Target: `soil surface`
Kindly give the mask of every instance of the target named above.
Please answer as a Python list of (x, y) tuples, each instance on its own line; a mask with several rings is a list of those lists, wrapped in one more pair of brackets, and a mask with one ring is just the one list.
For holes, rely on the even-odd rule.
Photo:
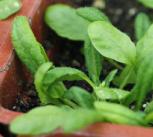
[[(43, 44), (47, 51), (50, 50), (54, 50), (54, 53), (57, 53), (52, 55), (52, 59), (55, 65), (58, 66), (69, 66), (80, 69), (86, 73), (87, 73), (86, 67), (85, 66), (84, 57), (82, 53), (83, 42), (77, 42), (69, 41), (65, 39), (59, 37), (53, 32), (49, 29), (48, 32), (48, 37), (44, 42)], [(133, 40), (135, 40), (134, 31), (134, 19), (137, 14), (142, 11), (149, 14), (153, 12), (152, 11), (145, 8), (141, 5), (135, 0), (106, 0), (106, 7), (103, 9), (101, 9), (109, 18), (113, 24), (121, 30), (129, 35), (132, 39)], [(34, 107), (39, 106), (40, 102), (38, 98), (33, 84), (24, 82), (24, 94), (19, 94), (15, 104), (12, 109), (18, 111), (25, 112)], [(65, 82), (65, 83), (67, 87), (71, 87), (73, 85), (81, 86), (89, 91), (91, 90), (91, 87), (84, 82), (83, 81), (79, 81), (79, 82), (74, 81), (72, 82)], [(73, 2), (79, 6), (89, 6), (93, 4), (93, 0), (73, 0)], [(108, 65), (108, 63), (104, 63), (103, 75), (102, 78), (107, 75), (107, 74), (109, 70), (113, 69), (113, 65)]]

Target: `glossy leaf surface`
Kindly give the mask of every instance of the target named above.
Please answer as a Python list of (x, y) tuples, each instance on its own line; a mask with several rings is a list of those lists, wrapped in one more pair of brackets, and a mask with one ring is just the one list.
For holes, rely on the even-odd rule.
[(59, 36), (70, 39), (71, 40), (84, 40), (87, 36), (87, 28), (89, 24), (89, 22), (78, 15), (77, 14), (75, 9), (69, 6), (62, 4), (55, 4), (57, 5), (50, 6), (46, 11), (45, 17), (45, 21), (49, 27), (53, 29)]
[(96, 111), (88, 109), (79, 109), (75, 110), (69, 109), (65, 109), (53, 106), (45, 106), (47, 107), (42, 107), (36, 108), (24, 115), (19, 117), (13, 121), (10, 127), (10, 128), (13, 133), (17, 133), (21, 135), (37, 135), (50, 133), (54, 131), (59, 128), (61, 128), (65, 131), (63, 132), (69, 133), (80, 129), (86, 127), (86, 126), (101, 120), (102, 119), (98, 116)]
[(133, 64), (135, 63), (136, 55), (136, 49), (133, 42), (132, 42), (128, 36), (121, 32), (109, 23), (104, 21), (99, 21), (92, 23), (89, 27), (88, 32), (90, 39), (92, 43), (99, 53), (100, 53), (105, 57), (110, 58), (119, 62), (126, 64)]

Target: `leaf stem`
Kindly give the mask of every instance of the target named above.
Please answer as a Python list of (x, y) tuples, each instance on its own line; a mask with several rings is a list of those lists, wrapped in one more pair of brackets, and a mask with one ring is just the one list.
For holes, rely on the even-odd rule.
[(130, 69), (127, 74), (125, 78), (123, 79), (122, 83), (121, 83), (119, 88), (122, 89), (123, 89), (127, 82), (132, 72), (132, 69)]
[(61, 99), (65, 104), (73, 108), (78, 108), (78, 105), (77, 105), (71, 101), (67, 99), (63, 98), (65, 99)]
[(110, 59), (107, 58), (107, 60), (117, 68), (121, 70), (124, 68), (116, 62), (114, 60)]

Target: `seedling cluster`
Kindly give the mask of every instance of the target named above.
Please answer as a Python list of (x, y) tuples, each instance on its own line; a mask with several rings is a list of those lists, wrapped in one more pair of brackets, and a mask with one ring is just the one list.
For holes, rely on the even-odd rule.
[[(97, 122), (108, 122), (122, 124), (145, 126), (151, 126), (153, 119), (153, 102), (147, 102), (147, 95), (151, 92), (153, 85), (153, 34), (153, 26), (148, 16), (141, 13), (136, 19), (135, 23), (137, 42), (132, 42), (128, 35), (122, 32), (112, 25), (107, 16), (96, 8), (88, 7), (75, 9), (69, 6), (61, 4), (49, 6), (45, 14), (45, 21), (47, 25), (61, 37), (71, 40), (84, 42), (84, 56), (88, 75), (77, 69), (69, 67), (56, 67), (48, 58), (41, 44), (36, 39), (29, 25), (27, 18), (22, 16), (16, 17), (13, 23), (12, 37), (12, 41), (16, 52), (21, 61), (24, 63), (34, 77), (34, 83), (41, 102), (41, 106), (32, 110), (24, 115), (19, 117), (12, 122), (9, 129), (14, 133), (28, 135), (36, 135), (49, 133), (61, 128), (66, 134), (80, 129)], [(63, 81), (74, 81), (84, 80), (88, 85), (92, 87), (92, 92), (87, 91), (81, 87), (75, 86), (68, 88), (64, 85)], [(103, 81), (100, 78), (103, 69), (104, 59), (115, 64), (116, 69), (110, 71)], [(132, 88), (126, 88), (129, 84), (133, 84)], [(144, 111), (143, 106), (144, 102), (147, 105)]]

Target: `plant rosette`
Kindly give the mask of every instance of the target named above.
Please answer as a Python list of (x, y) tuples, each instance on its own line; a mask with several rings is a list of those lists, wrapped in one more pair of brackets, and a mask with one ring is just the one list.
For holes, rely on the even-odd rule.
[[(153, 26), (148, 27), (147, 31), (141, 31), (141, 33), (145, 33), (142, 38), (140, 36), (137, 43), (132, 42), (130, 38), (125, 34), (112, 25), (106, 15), (97, 9), (92, 7), (88, 7), (75, 9), (67, 5), (61, 4), (56, 4), (48, 7), (45, 14), (45, 23), (60, 36), (75, 41), (84, 41), (84, 47), (83, 45), (85, 62), (88, 73), (85, 73), (79, 69), (68, 67), (56, 67), (53, 62), (50, 61), (45, 51), (40, 42), (37, 41), (32, 31), (27, 17), (23, 16), (19, 16), (14, 19), (12, 29), (11, 38), (15, 51), (19, 58), (31, 73), (34, 78), (34, 84), (41, 103), (39, 107), (35, 108), (13, 120), (10, 125), (10, 132), (21, 135), (32, 135), (34, 136), (53, 133), (60, 128), (63, 134), (61, 136), (74, 133), (96, 123), (107, 122), (116, 124), (131, 125), (131, 129), (142, 128), (147, 127), (148, 132), (153, 120), (153, 102), (147, 103), (147, 96), (152, 88), (153, 71), (152, 54), (152, 39), (150, 39), (153, 33)], [(74, 86), (67, 88), (63, 81), (75, 81), (84, 80), (93, 90), (89, 92), (81, 87)], [(99, 78), (102, 72), (104, 59), (113, 64), (117, 69), (110, 71), (103, 81)], [(133, 87), (125, 90), (125, 87), (129, 84), (133, 83)], [(144, 111), (142, 111), (143, 103), (146, 101), (147, 105)], [(112, 132), (108, 131), (111, 137)], [(125, 126), (116, 126), (120, 128)], [(99, 136), (103, 136), (102, 132)], [(89, 136), (92, 135), (91, 131)], [(112, 82), (114, 85), (112, 88)], [(110, 126), (114, 127), (113, 124)]]

